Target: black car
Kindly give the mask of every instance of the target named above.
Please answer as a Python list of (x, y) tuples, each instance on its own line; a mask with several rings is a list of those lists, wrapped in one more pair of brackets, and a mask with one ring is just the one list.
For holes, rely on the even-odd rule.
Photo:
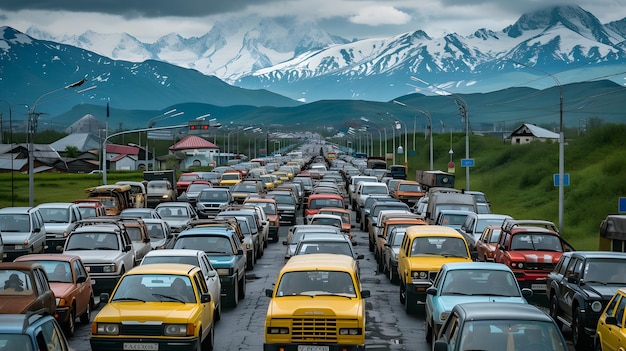
[(488, 350), (552, 351), (567, 351), (568, 347), (555, 322), (547, 314), (537, 307), (529, 304), (514, 304), (506, 302), (474, 302), (472, 303), (461, 303), (454, 306), (450, 314), (443, 325), (433, 346), (433, 351)]
[(555, 268), (547, 277), (547, 289), (546, 293), (550, 302), (550, 314), (560, 327), (566, 325), (572, 329), (572, 340), (577, 350), (590, 350), (590, 342), (595, 332), (598, 320), (603, 310), (618, 288), (626, 286), (626, 253), (603, 251), (575, 251), (564, 253)]

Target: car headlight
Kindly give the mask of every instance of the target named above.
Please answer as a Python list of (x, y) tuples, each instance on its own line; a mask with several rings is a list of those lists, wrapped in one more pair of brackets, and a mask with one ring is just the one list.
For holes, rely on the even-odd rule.
[(450, 312), (448, 311), (446, 312), (444, 312), (440, 313), (439, 318), (442, 322), (445, 322), (449, 316), (450, 314)]
[(115, 273), (117, 270), (116, 264), (109, 264), (111, 265), (107, 265), (103, 266), (103, 272), (106, 273)]
[(285, 327), (268, 327), (267, 329), (267, 333), (270, 334), (289, 334), (289, 328)]
[(361, 333), (361, 329), (359, 328), (340, 328), (339, 331), (339, 335), (360, 335)]
[(119, 325), (117, 324), (101, 323), (97, 323), (96, 329), (97, 333), (97, 334), (114, 335), (119, 335)]
[(424, 271), (412, 271), (412, 278), (415, 279), (427, 279), (428, 277), (428, 272)]
[(599, 301), (594, 301), (591, 305), (591, 307), (592, 311), (597, 313), (602, 311), (602, 303)]
[(165, 194), (163, 195), (162, 196), (163, 199), (168, 199), (169, 197), (169, 195), (167, 194)]
[(511, 264), (511, 268), (522, 269), (524, 268), (524, 263), (520, 262), (512, 262)]
[(169, 336), (178, 336), (193, 335), (193, 324), (166, 324), (164, 327), (164, 335)]

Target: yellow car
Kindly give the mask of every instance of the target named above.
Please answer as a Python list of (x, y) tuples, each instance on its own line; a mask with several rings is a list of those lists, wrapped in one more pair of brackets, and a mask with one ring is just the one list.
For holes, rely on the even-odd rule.
[(294, 256), (285, 264), (279, 274), (274, 289), (266, 289), (266, 296), (271, 297), (266, 316), (264, 351), (293, 350), (365, 350), (365, 298), (370, 297), (370, 291), (362, 290), (358, 275), (358, 267), (355, 260), (349, 256), (333, 254), (309, 254)]
[(92, 321), (90, 344), (93, 351), (108, 350), (166, 350), (170, 349), (191, 350), (209, 350), (213, 349), (214, 333), (214, 321), (215, 305), (198, 266), (184, 264), (152, 264), (137, 266), (122, 276), (111, 296), (102, 293), (101, 298), (106, 304)]
[(625, 311), (626, 307), (626, 288), (619, 288), (616, 292), (611, 300), (607, 305), (601, 315), (598, 321), (594, 343), (594, 350), (624, 350), (624, 340), (626, 340), (626, 315)]
[(424, 303), (426, 298), (426, 291), (432, 284), (443, 264), (454, 262), (468, 262), (472, 261), (467, 243), (463, 236), (453, 228), (439, 225), (415, 225), (407, 228), (398, 255), (398, 275), (400, 279), (400, 299), (408, 313), (415, 312), (419, 302)]
[(275, 171), (271, 173), (277, 175), (282, 182), (285, 182), (290, 180), (289, 175), (287, 172), (279, 171)]
[(243, 180), (241, 173), (237, 172), (225, 172), (222, 176), (220, 180), (220, 186), (233, 186), (239, 183)]
[(261, 175), (260, 178), (262, 181), (264, 185), (265, 190), (268, 191), (272, 190), (275, 186), (274, 177), (271, 176), (273, 175), (267, 174), (263, 175)]

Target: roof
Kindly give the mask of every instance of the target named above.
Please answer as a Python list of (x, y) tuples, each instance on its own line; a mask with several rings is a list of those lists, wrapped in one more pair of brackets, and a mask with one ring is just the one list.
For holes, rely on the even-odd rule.
[(191, 249), (168, 249), (166, 250), (153, 250), (148, 252), (145, 257), (151, 256), (151, 257), (155, 256), (182, 257), (195, 257), (199, 254), (205, 252), (201, 250)]
[(198, 136), (189, 135), (170, 147), (169, 150), (175, 151), (179, 150), (196, 149), (219, 149), (219, 147), (212, 143)]
[(552, 132), (548, 130), (529, 123), (525, 123), (513, 131), (509, 137), (512, 137), (518, 135), (531, 135), (538, 138), (551, 139), (559, 139), (559, 134)]
[(162, 274), (188, 274), (195, 269), (200, 269), (194, 265), (174, 263), (168, 263), (160, 264), (154, 263), (156, 264), (139, 265), (130, 270), (127, 274), (155, 274), (153, 273)]
[(329, 254), (309, 254), (305, 255), (296, 255), (291, 257), (280, 271), (288, 271), (309, 270), (313, 269), (318, 270), (352, 270), (354, 262), (353, 258), (345, 255)]
[(435, 225), (416, 225), (408, 227), (406, 231), (407, 235), (412, 236), (412, 235), (419, 236), (439, 236), (446, 237), (450, 236), (462, 238), (464, 237), (456, 230), (450, 227)]
[(136, 155), (140, 154), (139, 153), (139, 148), (134, 146), (130, 146), (113, 144), (107, 144), (106, 147), (106, 152), (112, 154)]
[(571, 251), (563, 253), (564, 256), (580, 256), (588, 258), (607, 258), (626, 259), (626, 252), (600, 251)]
[(520, 304), (504, 302), (476, 302), (474, 303), (464, 303), (456, 305), (453, 310), (459, 310), (465, 316), (465, 320), (525, 320), (542, 321), (554, 323), (552, 319), (543, 311), (531, 304)]
[(446, 263), (442, 266), (442, 270), (445, 266), (447, 269), (454, 270), (460, 269), (467, 270), (492, 270), (511, 271), (511, 269), (506, 265), (500, 263), (490, 262), (479, 262), (473, 261), (471, 262), (460, 262)]
[(100, 139), (95, 135), (88, 133), (74, 133), (67, 136), (52, 143), (51, 146), (56, 150), (61, 152), (65, 151), (68, 146), (72, 146), (77, 148), (81, 152), (83, 152), (96, 149), (100, 149)]

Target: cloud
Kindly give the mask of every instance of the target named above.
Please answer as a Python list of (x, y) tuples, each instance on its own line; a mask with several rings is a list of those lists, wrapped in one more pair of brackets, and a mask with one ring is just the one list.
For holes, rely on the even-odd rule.
[(203, 0), (185, 0), (181, 1), (163, 0), (93, 0), (87, 1), (65, 0), (44, 1), (38, 0), (1, 0), (0, 5), (0, 10), (16, 12), (18, 11), (33, 10), (79, 12), (93, 12), (120, 16), (127, 18), (145, 17), (149, 18), (162, 17), (201, 17), (210, 15), (241, 11), (251, 5), (258, 5), (269, 4), (281, 0), (230, 0), (226, 1), (216, 0), (211, 1)]
[(361, 8), (356, 15), (349, 17), (349, 21), (356, 24), (363, 24), (372, 26), (389, 25), (400, 25), (408, 23), (411, 19), (410, 15), (395, 8), (390, 6), (371, 6), (369, 7)]

